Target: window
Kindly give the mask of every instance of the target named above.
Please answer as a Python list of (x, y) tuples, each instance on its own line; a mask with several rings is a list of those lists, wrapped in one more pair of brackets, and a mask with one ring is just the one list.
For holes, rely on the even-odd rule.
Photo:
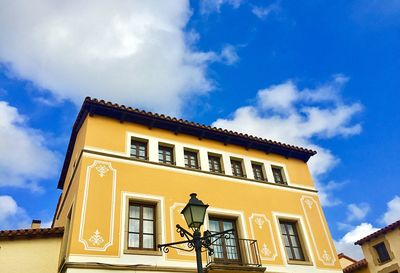
[(159, 149), (159, 162), (166, 164), (174, 164), (173, 159), (173, 148), (171, 147), (165, 146), (161, 146), (160, 144)]
[(272, 170), (274, 178), (274, 181), (279, 184), (287, 184), (284, 178), (283, 173), (283, 169), (280, 167), (274, 167), (273, 165)]
[(255, 180), (259, 180), (263, 181), (265, 180), (263, 170), (262, 171), (262, 166), (261, 164), (253, 163), (252, 162), (252, 166), (254, 177)]
[(296, 222), (286, 221), (280, 221), (280, 224), (283, 241), (287, 255), (289, 259), (289, 260), (300, 261), (305, 261), (305, 258), (301, 244), (297, 229), (297, 225)]
[(221, 166), (221, 160), (220, 156), (216, 156), (210, 155), (208, 156), (209, 162), (209, 168), (211, 172), (220, 173), (222, 173), (223, 172)]
[(375, 250), (378, 255), (378, 261), (379, 263), (383, 263), (388, 261), (390, 260), (390, 256), (387, 250), (384, 242), (382, 242), (375, 245), (373, 246)]
[(136, 140), (132, 139), (131, 142), (131, 149), (130, 153), (131, 157), (138, 159), (147, 160), (147, 142), (143, 141)]
[(231, 159), (232, 174), (235, 176), (244, 177), (243, 169), (242, 166), (242, 162), (239, 160), (237, 160)]
[(234, 220), (214, 218), (209, 218), (209, 229), (212, 234), (232, 229), (234, 229), (233, 234), (230, 234), (229, 238), (222, 237), (214, 242), (213, 245), (214, 255), (215, 261), (221, 262), (225, 264), (240, 263), (240, 251), (238, 242), (237, 237), (235, 221)]
[(184, 156), (185, 166), (186, 168), (190, 168), (199, 169), (198, 162), (198, 156), (197, 152), (189, 151), (185, 150), (184, 152)]
[(128, 248), (135, 249), (155, 250), (156, 241), (155, 234), (155, 205), (140, 204), (136, 203), (131, 203), (129, 206), (129, 212), (128, 235)]

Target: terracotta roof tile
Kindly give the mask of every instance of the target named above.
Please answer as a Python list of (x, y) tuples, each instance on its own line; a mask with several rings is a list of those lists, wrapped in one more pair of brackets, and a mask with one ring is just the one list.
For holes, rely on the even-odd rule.
[(19, 239), (17, 238), (28, 237), (59, 237), (63, 235), (64, 229), (63, 227), (57, 227), (55, 228), (46, 228), (28, 229), (6, 230), (0, 230), (0, 240)]
[(350, 265), (343, 269), (343, 271), (344, 273), (348, 273), (355, 272), (357, 270), (368, 266), (368, 263), (366, 259), (362, 259), (362, 260), (356, 262)]
[(400, 220), (399, 220), (395, 222), (365, 237), (355, 242), (356, 245), (361, 245), (366, 242), (378, 237), (386, 233), (395, 229), (400, 228)]
[(192, 122), (187, 120), (178, 119), (174, 117), (171, 117), (167, 115), (149, 112), (144, 110), (134, 109), (134, 110), (130, 107), (126, 108), (124, 105), (120, 105), (116, 103), (108, 102), (103, 101), (105, 100), (99, 99), (94, 98), (86, 97), (85, 102), (95, 103), (131, 112), (135, 112), (140, 113), (146, 115), (150, 117), (154, 117), (176, 122), (182, 123), (208, 129), (209, 130), (222, 132), (233, 135), (240, 136), (251, 139), (259, 140), (264, 142), (271, 143), (287, 148), (309, 153), (313, 155), (316, 154), (316, 151), (293, 145), (287, 144), (281, 142), (265, 139), (250, 135), (229, 130), (221, 128), (206, 125)]

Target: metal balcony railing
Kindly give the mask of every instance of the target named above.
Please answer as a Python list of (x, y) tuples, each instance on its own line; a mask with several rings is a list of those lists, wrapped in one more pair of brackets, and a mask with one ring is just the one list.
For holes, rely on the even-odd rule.
[(211, 255), (207, 254), (207, 263), (206, 267), (209, 267), (213, 265), (234, 265), (254, 267), (261, 267), (262, 265), (257, 244), (257, 240), (245, 239), (227, 239), (223, 238), (217, 242), (212, 245), (215, 254)]

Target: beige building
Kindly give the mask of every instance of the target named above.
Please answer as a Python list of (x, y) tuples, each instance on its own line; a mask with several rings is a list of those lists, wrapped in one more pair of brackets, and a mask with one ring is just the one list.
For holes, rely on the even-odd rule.
[(379, 230), (371, 234), (356, 242), (355, 244), (361, 246), (365, 257), (368, 263), (368, 268), (371, 273), (400, 273), (400, 220)]
[[(182, 234), (176, 232), (176, 224), (187, 227), (181, 212), (188, 201), (190, 193), (197, 193), (199, 198), (209, 205), (201, 232), (207, 230), (213, 234), (231, 230), (233, 237), (223, 238), (212, 242), (213, 255), (204, 250), (202, 258), (203, 267), (208, 273), (234, 272), (340, 273), (341, 269), (337, 255), (307, 162), (317, 152), (307, 149), (204, 125), (94, 99), (86, 98), (75, 122), (58, 186), (62, 192), (54, 216), (53, 227), (65, 227), (62, 243), (58, 237), (51, 255), (41, 249), (21, 257), (28, 265), (34, 262), (37, 254), (48, 259), (54, 272), (65, 273), (182, 272), (197, 272), (196, 257), (191, 244), (183, 244), (180, 249), (172, 249), (168, 252), (161, 251), (158, 245), (182, 240)], [(1, 269), (6, 268), (4, 273), (25, 272), (48, 272), (41, 269), (13, 271), (1, 264)], [(44, 244), (50, 245), (49, 237)]]
[(32, 229), (8, 230), (0, 230), (0, 273), (20, 273), (24, 272), (45, 273), (54, 273), (58, 271), (58, 264), (63, 233), (63, 228), (40, 228), (37, 222), (33, 222)]
[(357, 261), (347, 256), (342, 253), (338, 255), (340, 264), (344, 273), (400, 273), (400, 220), (379, 230), (359, 240), (354, 244), (361, 246), (365, 259)]

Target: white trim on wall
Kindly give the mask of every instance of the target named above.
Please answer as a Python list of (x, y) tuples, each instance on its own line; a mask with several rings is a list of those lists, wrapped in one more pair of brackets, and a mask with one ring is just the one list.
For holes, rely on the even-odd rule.
[[(166, 222), (165, 215), (165, 210), (164, 197), (162, 196), (153, 195), (134, 192), (121, 191), (121, 211), (120, 218), (121, 216), (120, 236), (121, 242), (120, 240), (119, 255), (122, 256), (125, 249), (125, 243), (127, 240), (125, 231), (128, 212), (127, 211), (128, 204), (127, 204), (130, 200), (141, 201), (147, 201), (152, 202), (157, 204), (156, 210), (160, 210), (161, 221), (160, 225), (156, 224), (157, 228), (161, 226), (161, 240), (156, 240), (156, 242), (160, 242), (164, 243), (166, 239), (165, 232), (165, 226)], [(156, 230), (156, 236), (158, 236), (158, 232)], [(154, 216), (158, 217), (158, 213)], [(127, 255), (132, 256), (132, 253)], [(159, 220), (156, 217), (156, 221)]]
[[(305, 217), (307, 225), (309, 229), (313, 243), (317, 253), (318, 260), (323, 264), (327, 266), (333, 266), (336, 261), (334, 248), (331, 243), (329, 234), (325, 225), (320, 207), (313, 197), (303, 195), (300, 200)], [(324, 231), (325, 238), (328, 244), (330, 253), (325, 249), (324, 249), (322, 254), (319, 253), (318, 249), (314, 235), (313, 229), (310, 223), (307, 211), (307, 207), (309, 209), (316, 208)]]
[[(113, 244), (114, 223), (115, 203), (115, 194), (117, 169), (112, 168), (111, 162), (100, 161), (95, 159), (91, 166), (87, 166), (86, 175), (85, 186), (81, 216), (80, 228), (79, 233), (79, 240), (84, 246), (84, 250), (101, 251), (106, 251), (108, 247)], [(91, 170), (97, 166), (98, 165), (106, 168), (107, 169), (96, 168), (96, 170), (102, 178), (104, 174), (103, 172), (110, 171), (112, 172), (112, 185), (111, 212), (109, 240), (103, 247), (90, 246), (86, 239), (83, 238), (83, 234), (85, 227), (86, 210), (88, 195), (88, 191), (90, 183)], [(97, 229), (93, 236), (97, 237), (102, 240), (102, 236)]]
[(315, 267), (315, 262), (314, 255), (313, 251), (311, 247), (311, 243), (308, 235), (309, 231), (306, 228), (303, 217), (302, 215), (285, 213), (281, 212), (272, 211), (273, 218), (274, 218), (273, 222), (275, 223), (275, 227), (280, 247), (282, 259), (285, 265), (287, 266), (291, 265), (287, 263), (287, 255), (282, 239), (281, 230), (279, 224), (279, 219), (291, 219), (297, 221), (297, 222), (301, 229), (299, 232), (305, 243), (305, 246), (303, 246), (303, 250), (309, 259), (312, 265), (298, 265), (306, 268)]
[[(177, 166), (184, 166), (184, 161), (182, 164), (183, 155), (176, 155), (184, 151), (181, 147), (199, 151), (199, 161), (201, 170), (209, 171), (208, 162), (208, 153), (220, 154), (222, 159), (223, 169), (227, 175), (232, 175), (231, 171), (230, 160), (231, 157), (242, 159), (244, 161), (253, 161), (258, 162), (264, 165), (267, 181), (274, 182), (274, 179), (271, 168), (273, 166), (277, 166), (282, 168), (288, 185), (294, 185), (304, 187), (304, 186), (292, 183), (292, 182), (285, 165), (279, 162), (258, 158), (250, 157), (244, 154), (228, 153), (224, 151), (210, 148), (208, 147), (191, 144), (163, 138), (155, 137), (148, 135), (140, 134), (135, 132), (127, 131), (126, 134), (126, 138), (125, 153), (117, 152), (118, 155), (124, 155), (130, 158), (130, 144), (132, 138), (148, 139), (148, 151), (149, 161), (158, 162), (158, 143), (167, 143), (173, 145), (175, 148), (178, 147), (178, 149), (174, 149)], [(244, 171), (248, 176), (249, 178), (252, 177), (252, 169), (247, 169), (249, 165), (247, 164), (243, 164), (246, 169)], [(111, 153), (116, 153), (113, 151), (103, 149), (104, 152)], [(315, 190), (312, 186), (308, 188)], [(91, 149), (96, 147), (87, 147)]]
[[(287, 191), (291, 191), (305, 193), (312, 195), (317, 195), (317, 192), (309, 192), (304, 186), (295, 188), (281, 186), (273, 183), (268, 183), (254, 182), (239, 178), (219, 175), (215, 175), (214, 173), (203, 172), (193, 171), (192, 169), (188, 169), (174, 168), (167, 165), (157, 164), (148, 164), (147, 162), (137, 161), (130, 160), (129, 158), (116, 158), (111, 156), (95, 154), (90, 153), (90, 151), (97, 152), (102, 152), (102, 149), (98, 150), (95, 148), (87, 146), (86, 145), (84, 149), (89, 152), (83, 152), (82, 157), (93, 158), (100, 158), (106, 160), (125, 163), (125, 164), (136, 165), (150, 168), (167, 170), (173, 172), (189, 174), (196, 176), (201, 176), (211, 178), (211, 177), (216, 180), (222, 180), (249, 185), (266, 188)], [(106, 153), (112, 154), (112, 152), (108, 151)]]

